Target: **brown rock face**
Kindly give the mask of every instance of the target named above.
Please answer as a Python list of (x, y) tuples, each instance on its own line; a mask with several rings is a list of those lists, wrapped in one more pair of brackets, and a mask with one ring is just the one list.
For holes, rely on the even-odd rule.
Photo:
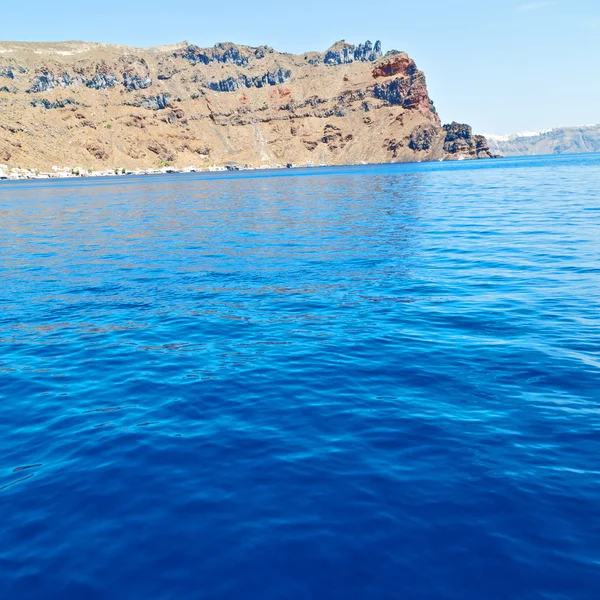
[(73, 42), (54, 44), (0, 43), (0, 159), (13, 167), (48, 169), (53, 165), (94, 169), (113, 168), (152, 168), (169, 163), (177, 167), (223, 165), (258, 166), (403, 162), (459, 157), (478, 158), (491, 156), (486, 140), (455, 124), (443, 128), (427, 90), (425, 76), (405, 53), (392, 51), (382, 56), (380, 43), (353, 45), (340, 41), (324, 53), (281, 54), (266, 46), (256, 48), (225, 43), (206, 49), (188, 44), (142, 49)]

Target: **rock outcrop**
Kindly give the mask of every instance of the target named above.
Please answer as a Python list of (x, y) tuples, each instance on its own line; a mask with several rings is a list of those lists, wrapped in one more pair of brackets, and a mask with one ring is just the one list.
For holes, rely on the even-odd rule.
[(114, 73), (107, 73), (102, 71), (98, 71), (92, 78), (85, 81), (86, 87), (97, 90), (104, 90), (116, 86), (118, 83), (118, 79)]
[(75, 42), (51, 44), (4, 43), (0, 63), (0, 155), (10, 157), (11, 166), (45, 168), (54, 164), (93, 169), (108, 164), (128, 168), (148, 168), (169, 162), (176, 166), (243, 165), (305, 165), (396, 162), (492, 157), (485, 138), (473, 134), (469, 126), (454, 123), (443, 127), (428, 92), (425, 77), (406, 53), (392, 50), (383, 55), (380, 42), (354, 45), (341, 40), (325, 51), (295, 55), (279, 53), (267, 46), (251, 47), (224, 42), (206, 49), (187, 43), (162, 48), (140, 49)]
[(0, 77), (2, 77), (10, 79), (14, 79), (15, 75), (13, 67), (10, 66), (6, 67), (0, 68)]
[(123, 84), (125, 88), (129, 91), (134, 91), (147, 88), (152, 85), (152, 81), (149, 75), (147, 75), (142, 77), (128, 73), (123, 73)]
[(374, 45), (369, 41), (357, 46), (349, 44), (343, 40), (333, 45), (324, 55), (323, 62), (328, 65), (334, 65), (349, 64), (356, 61), (367, 62), (373, 62), (382, 56), (381, 44), (378, 40)]
[(29, 93), (38, 93), (51, 90), (59, 86), (63, 88), (67, 87), (73, 83), (72, 77), (67, 73), (63, 73), (55, 78), (52, 72), (45, 71), (34, 78), (31, 87), (26, 91)]
[(45, 98), (43, 99), (38, 99), (31, 102), (31, 107), (36, 107), (40, 106), (47, 110), (63, 108), (70, 105), (76, 106), (81, 104), (80, 103), (71, 98), (62, 99), (62, 100), (51, 101)]
[(480, 135), (473, 135), (472, 129), (469, 125), (454, 122), (444, 126), (445, 135), (444, 150), (448, 158), (455, 159), (478, 158), (494, 158), (498, 156), (492, 153), (485, 137)]
[(208, 82), (209, 89), (221, 92), (233, 92), (243, 87), (248, 88), (254, 87), (259, 88), (269, 85), (274, 86), (283, 83), (289, 79), (291, 75), (291, 71), (287, 71), (280, 68), (275, 71), (266, 73), (258, 76), (250, 77), (246, 75), (241, 75), (237, 77), (230, 77), (226, 79), (214, 82)]
[(5, 67), (0, 67), (0, 77), (2, 77), (15, 80), (14, 79), (18, 78), (20, 74), (27, 73), (27, 69), (19, 65), (14, 66), (10, 65)]
[(207, 65), (212, 62), (225, 64), (227, 63), (242, 67), (246, 67), (252, 58), (260, 59), (265, 57), (267, 53), (274, 51), (266, 46), (261, 46), (257, 48), (251, 48), (240, 46), (230, 43), (219, 43), (212, 48), (204, 49), (188, 44), (182, 49), (173, 53), (173, 56), (182, 58), (188, 61), (191, 65), (203, 64)]
[(156, 111), (166, 109), (169, 105), (170, 94), (161, 94), (156, 96), (150, 97), (142, 97), (135, 100), (125, 103), (130, 106)]

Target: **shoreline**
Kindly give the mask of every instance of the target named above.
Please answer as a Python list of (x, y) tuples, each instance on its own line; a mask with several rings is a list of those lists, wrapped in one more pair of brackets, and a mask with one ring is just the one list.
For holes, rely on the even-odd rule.
[(35, 180), (60, 179), (78, 179), (123, 176), (147, 176), (152, 175), (227, 172), (256, 171), (336, 167), (363, 166), (381, 164), (416, 164), (428, 162), (448, 162), (485, 160), (466, 155), (461, 155), (455, 158), (443, 158), (435, 160), (421, 161), (405, 161), (378, 163), (369, 163), (365, 162), (357, 163), (331, 164), (326, 163), (318, 164), (311, 163), (303, 164), (295, 164), (291, 163), (284, 165), (280, 164), (255, 166), (247, 165), (214, 165), (206, 168), (190, 166), (184, 168), (168, 167), (141, 169), (134, 169), (117, 168), (98, 171), (93, 171), (76, 167), (53, 167), (52, 171), (42, 171), (35, 169), (14, 168), (9, 169), (4, 165), (0, 165), (0, 181)]
[(10, 170), (3, 170), (0, 164), (0, 181), (28, 180), (65, 179), (78, 179), (85, 178), (133, 176), (175, 174), (246, 171), (257, 170), (266, 170), (332, 166), (333, 165), (298, 165), (294, 164), (284, 165), (277, 164), (255, 167), (247, 165), (243, 166), (234, 165), (218, 166), (213, 166), (206, 168), (191, 166), (183, 168), (168, 167), (141, 169), (132, 169), (119, 168), (95, 171), (77, 168), (53, 168), (53, 172), (43, 172), (37, 169), (14, 168)]

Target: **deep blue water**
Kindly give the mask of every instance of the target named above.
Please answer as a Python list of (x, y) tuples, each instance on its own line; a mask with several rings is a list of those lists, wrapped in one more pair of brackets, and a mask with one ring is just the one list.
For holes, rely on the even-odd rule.
[(0, 598), (5, 599), (390, 599), (597, 599), (600, 592), (600, 155), (229, 174), (0, 183)]

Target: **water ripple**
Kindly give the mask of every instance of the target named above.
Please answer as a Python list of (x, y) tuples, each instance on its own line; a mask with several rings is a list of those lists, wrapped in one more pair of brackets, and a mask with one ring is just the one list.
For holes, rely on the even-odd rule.
[(454, 598), (593, 599), (600, 588), (600, 469), (600, 224), (593, 218), (600, 202), (600, 157), (591, 155), (446, 164), (394, 165), (208, 176), (203, 174), (85, 181), (7, 182), (0, 184), (0, 492), (0, 598), (379, 598)]

